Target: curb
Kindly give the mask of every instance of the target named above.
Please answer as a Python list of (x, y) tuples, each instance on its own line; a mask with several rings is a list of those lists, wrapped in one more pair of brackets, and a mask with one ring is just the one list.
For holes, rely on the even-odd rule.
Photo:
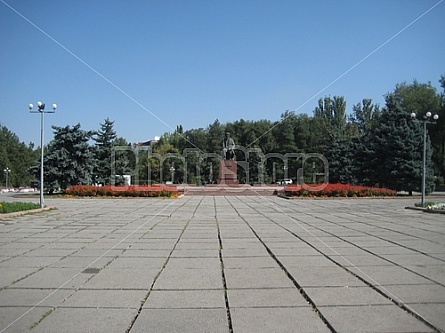
[(46, 211), (57, 209), (55, 206), (47, 206), (47, 207), (29, 210), (27, 210), (15, 212), (3, 214), (0, 214), (0, 220), (18, 216), (29, 214), (37, 213), (41, 212)]
[(438, 210), (430, 209), (419, 207), (413, 207), (407, 206), (409, 207), (405, 207), (405, 209), (415, 210), (424, 212), (428, 213), (439, 214), (445, 214), (445, 210)]

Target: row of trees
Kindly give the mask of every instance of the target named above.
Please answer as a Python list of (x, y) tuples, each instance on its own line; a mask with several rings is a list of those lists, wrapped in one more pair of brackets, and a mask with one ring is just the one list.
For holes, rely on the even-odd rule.
[[(420, 83), (415, 81), (411, 84), (403, 83), (397, 84), (394, 90), (385, 96), (385, 105), (381, 107), (368, 98), (352, 106), (352, 112), (347, 116), (346, 99), (341, 96), (320, 98), (312, 116), (287, 111), (282, 114), (279, 121), (273, 122), (266, 120), (250, 121), (240, 120), (222, 125), (217, 120), (207, 128), (192, 129), (184, 132), (180, 125), (173, 133), (165, 133), (153, 150), (164, 153), (180, 153), (187, 149), (196, 148), (206, 152), (219, 152), (221, 148), (221, 139), (227, 130), (238, 145), (245, 148), (260, 148), (264, 155), (275, 153), (284, 155), (288, 153), (316, 153), (323, 154), (329, 162), (329, 181), (356, 184), (387, 187), (396, 190), (419, 191), (421, 185), (423, 150), (423, 128), (422, 123), (412, 118), (410, 113), (416, 113), (418, 120), (423, 118), (427, 112), (439, 115), (439, 119), (433, 124), (428, 124), (426, 167), (426, 191), (431, 192), (436, 184), (443, 184), (445, 173), (445, 92), (438, 93), (430, 83)], [(295, 180), (308, 182), (317, 178), (313, 175), (323, 173), (323, 165), (303, 159), (289, 159), (286, 163), (272, 158), (266, 159), (263, 170), (254, 166), (260, 160), (257, 156), (247, 157), (240, 149), (237, 153), (237, 160), (249, 162), (248, 168), (239, 168), (239, 180), (244, 181), (248, 171), (250, 183), (261, 180), (268, 182), (287, 176)], [(214, 161), (209, 160), (208, 164), (201, 166), (200, 181), (213, 181), (212, 171), (218, 168)], [(188, 179), (193, 179), (194, 173), (193, 169), (185, 170), (177, 167), (175, 162), (175, 172), (179, 178), (186, 172)], [(168, 169), (174, 162), (168, 162), (164, 166), (164, 174), (168, 174)], [(445, 75), (440, 78), (441, 87), (445, 90)], [(154, 165), (158, 162), (153, 159), (146, 165)]]
[[(113, 126), (114, 122), (107, 118), (97, 131), (92, 131), (82, 130), (80, 124), (72, 126), (61, 127), (53, 126), (54, 134), (54, 139), (47, 145), (44, 157), (44, 173), (45, 189), (50, 193), (59, 190), (64, 190), (71, 185), (86, 184), (99, 184), (106, 185), (111, 183), (119, 185), (125, 180), (121, 176), (132, 171), (134, 164), (130, 170), (126, 167), (131, 159), (131, 155), (127, 150), (118, 152), (112, 156), (112, 151), (113, 147), (128, 147), (129, 145), (124, 138), (117, 138)], [(38, 176), (40, 173), (40, 164), (36, 164), (29, 169), (36, 177), (33, 181), (33, 186), (39, 186)], [(93, 144), (90, 144), (92, 139)]]
[[(323, 180), (324, 166), (321, 159), (294, 157), (300, 154), (316, 153), (324, 155), (329, 163), (329, 181), (386, 187), (397, 190), (416, 191), (420, 189), (422, 168), (423, 134), (422, 124), (413, 120), (410, 115), (414, 111), (420, 119), (428, 112), (440, 115), (436, 125), (428, 125), (427, 158), (427, 191), (432, 191), (435, 182), (442, 182), (445, 174), (445, 98), (443, 92), (439, 93), (430, 83), (425, 84), (415, 81), (411, 84), (401, 83), (385, 96), (385, 104), (382, 108), (367, 98), (354, 105), (348, 117), (345, 97), (340, 96), (326, 97), (319, 100), (312, 116), (285, 111), (279, 121), (262, 120), (248, 121), (242, 119), (224, 124), (216, 120), (206, 128), (191, 129), (185, 131), (180, 124), (173, 133), (165, 133), (157, 143), (145, 150), (117, 136), (113, 128), (113, 121), (106, 119), (98, 131), (84, 131), (79, 125), (54, 128), (54, 138), (45, 148), (45, 187), (49, 192), (75, 184), (117, 184), (123, 180), (119, 175), (129, 174), (140, 183), (164, 182), (174, 177), (175, 182), (202, 183), (214, 182), (217, 178), (222, 139), (226, 131), (230, 132), (239, 148), (236, 152), (239, 163), (238, 178), (241, 182), (263, 182), (268, 183), (287, 177), (306, 182)], [(39, 165), (38, 160), (39, 150), (30, 145), (20, 143), (16, 135), (1, 126), (0, 139), (0, 165), (11, 168), (10, 184), (14, 186), (27, 186), (34, 177), (33, 186), (38, 186)], [(440, 83), (445, 92), (445, 76), (441, 76)]]
[(29, 168), (39, 157), (39, 151), (35, 149), (32, 143), (28, 145), (20, 141), (18, 136), (9, 130), (4, 126), (0, 124), (0, 166), (1, 170), (0, 177), (1, 181), (0, 186), (6, 186), (6, 173), (2, 170), (9, 169), (12, 171), (8, 174), (8, 180), (9, 186), (16, 187), (25, 186), (29, 186), (34, 176), (29, 172)]

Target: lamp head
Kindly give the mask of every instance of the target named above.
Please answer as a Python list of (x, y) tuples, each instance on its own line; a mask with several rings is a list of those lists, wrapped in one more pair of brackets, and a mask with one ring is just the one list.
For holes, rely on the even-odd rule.
[(53, 111), (54, 110), (56, 110), (57, 106), (58, 105), (54, 103), (55, 104), (52, 104)]
[(416, 113), (412, 112), (414, 113), (411, 113), (411, 118), (416, 118)]
[(29, 111), (30, 110), (32, 110), (33, 106), (34, 105), (30, 103), (31, 104), (28, 104)]
[(426, 117), (429, 118), (431, 117), (431, 112), (428, 111), (426, 114)]
[(433, 117), (434, 120), (438, 120), (439, 118), (439, 117), (436, 113)]

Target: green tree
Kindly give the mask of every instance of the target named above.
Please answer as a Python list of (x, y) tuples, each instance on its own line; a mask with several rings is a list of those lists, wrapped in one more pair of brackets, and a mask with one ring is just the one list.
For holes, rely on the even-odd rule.
[[(221, 152), (222, 148), (222, 141), (224, 137), (225, 128), (222, 126), (218, 119), (216, 119), (213, 123), (208, 126), (207, 131), (208, 134), (207, 139), (207, 153), (215, 153), (219, 154)], [(236, 136), (235, 138), (232, 132), (231, 135), (236, 140)]]
[[(72, 127), (69, 126), (63, 127), (52, 126), (54, 133), (54, 139), (48, 144), (47, 151), (44, 158), (44, 187), (48, 193), (52, 193), (59, 189), (64, 190), (71, 185), (84, 184), (91, 184), (92, 180), (93, 162), (93, 157), (92, 152), (88, 143), (93, 133), (92, 131), (87, 131), (81, 130), (80, 123)], [(34, 173), (37, 178), (40, 173), (40, 165), (33, 168)]]
[(136, 158), (135, 151), (130, 143), (128, 143), (123, 137), (119, 137), (114, 140), (112, 144), (111, 163), (111, 184), (116, 185), (122, 185), (124, 182), (124, 175), (136, 176)]
[(104, 122), (100, 124), (100, 130), (92, 137), (95, 142), (95, 148), (93, 149), (94, 153), (95, 161), (93, 175), (94, 183), (100, 184), (107, 185), (111, 184), (111, 176), (112, 160), (111, 162), (112, 149), (114, 145), (114, 141), (116, 140), (116, 133), (113, 128), (114, 122), (107, 118)]
[(287, 110), (281, 115), (281, 121), (274, 127), (273, 132), (276, 139), (278, 151), (275, 152), (285, 154), (288, 153), (296, 153), (298, 148), (296, 144), (295, 137), (295, 131), (297, 120), (295, 112)]
[(379, 105), (372, 104), (372, 99), (363, 99), (361, 103), (358, 103), (353, 106), (353, 113), (350, 117), (350, 120), (353, 125), (355, 125), (358, 130), (358, 135), (362, 137), (366, 136), (370, 131), (378, 125), (379, 120), (381, 113)]
[[(422, 172), (423, 132), (421, 124), (412, 120), (409, 111), (403, 108), (402, 97), (397, 95), (397, 86), (395, 92), (391, 93), (386, 96), (386, 106), (383, 110), (380, 120), (380, 126), (373, 131), (372, 152), (373, 157), (370, 161), (371, 166), (375, 173), (372, 178), (382, 186), (401, 191), (420, 191)], [(431, 164), (431, 143), (428, 138), (427, 146), (428, 152), (426, 160), (427, 171), (426, 182), (426, 192), (429, 193), (433, 190), (434, 185)]]
[(18, 136), (14, 133), (7, 129), (7, 127), (0, 125), (0, 186), (5, 186), (6, 174), (2, 171), (8, 167), (11, 171), (8, 175), (8, 186), (15, 187), (30, 186), (33, 177), (29, 170), (29, 169), (34, 163), (35, 159), (37, 159), (39, 155), (39, 150), (35, 150), (33, 144), (26, 145), (24, 142), (20, 142)]
[(381, 113), (379, 105), (373, 104), (371, 99), (363, 99), (361, 102), (354, 105), (352, 114), (349, 119), (352, 128), (355, 135), (352, 137), (351, 144), (351, 149), (353, 156), (353, 163), (352, 172), (355, 183), (371, 186), (377, 182), (375, 172), (372, 164), (376, 157), (371, 148), (373, 137), (372, 133), (379, 125)]
[(434, 152), (432, 158), (441, 183), (445, 185), (445, 119), (445, 75), (442, 75), (439, 81), (443, 91), (438, 95), (440, 100), (440, 108), (433, 113), (438, 113), (439, 117), (435, 125), (429, 126), (429, 132), (430, 134)]
[(318, 122), (319, 128), (318, 132), (322, 139), (323, 153), (329, 162), (329, 180), (332, 182), (353, 182), (353, 156), (352, 151), (351, 136), (348, 130), (349, 127), (346, 118), (346, 102), (343, 96), (334, 96), (333, 98), (327, 97), (323, 99), (319, 99), (318, 104), (314, 111), (314, 119)]
[[(443, 114), (443, 95), (438, 94), (435, 88), (429, 83), (420, 83), (415, 79), (410, 85), (405, 82), (396, 85), (394, 92), (392, 93), (397, 99), (402, 109), (409, 113), (415, 112), (418, 118), (422, 118), (427, 112), (431, 112), (433, 114), (439, 114), (439, 119), (435, 125), (428, 125), (427, 129), (431, 139), (431, 144), (432, 146), (428, 152), (433, 162), (432, 167), (444, 177), (444, 147), (442, 143), (444, 141), (445, 119), (445, 114)], [(430, 151), (433, 149), (434, 154)], [(424, 142), (422, 138), (420, 142)]]
[(334, 136), (330, 142), (326, 147), (325, 156), (329, 162), (329, 181), (332, 183), (348, 183), (355, 184), (357, 181), (355, 173), (355, 164), (354, 145), (352, 140), (348, 137)]
[(325, 132), (323, 136), (327, 141), (331, 140), (335, 136), (342, 136), (345, 134), (346, 126), (346, 102), (343, 96), (334, 96), (333, 98), (329, 97), (325, 97), (324, 99), (319, 98), (318, 105), (314, 111), (314, 117), (319, 118), (323, 126)]

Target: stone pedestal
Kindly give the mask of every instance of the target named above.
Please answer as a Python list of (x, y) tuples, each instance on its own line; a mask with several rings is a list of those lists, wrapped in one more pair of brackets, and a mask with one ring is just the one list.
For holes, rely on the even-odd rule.
[(219, 166), (219, 171), (218, 184), (225, 185), (235, 185), (239, 184), (238, 180), (237, 179), (237, 165), (236, 161), (230, 160), (221, 160)]

